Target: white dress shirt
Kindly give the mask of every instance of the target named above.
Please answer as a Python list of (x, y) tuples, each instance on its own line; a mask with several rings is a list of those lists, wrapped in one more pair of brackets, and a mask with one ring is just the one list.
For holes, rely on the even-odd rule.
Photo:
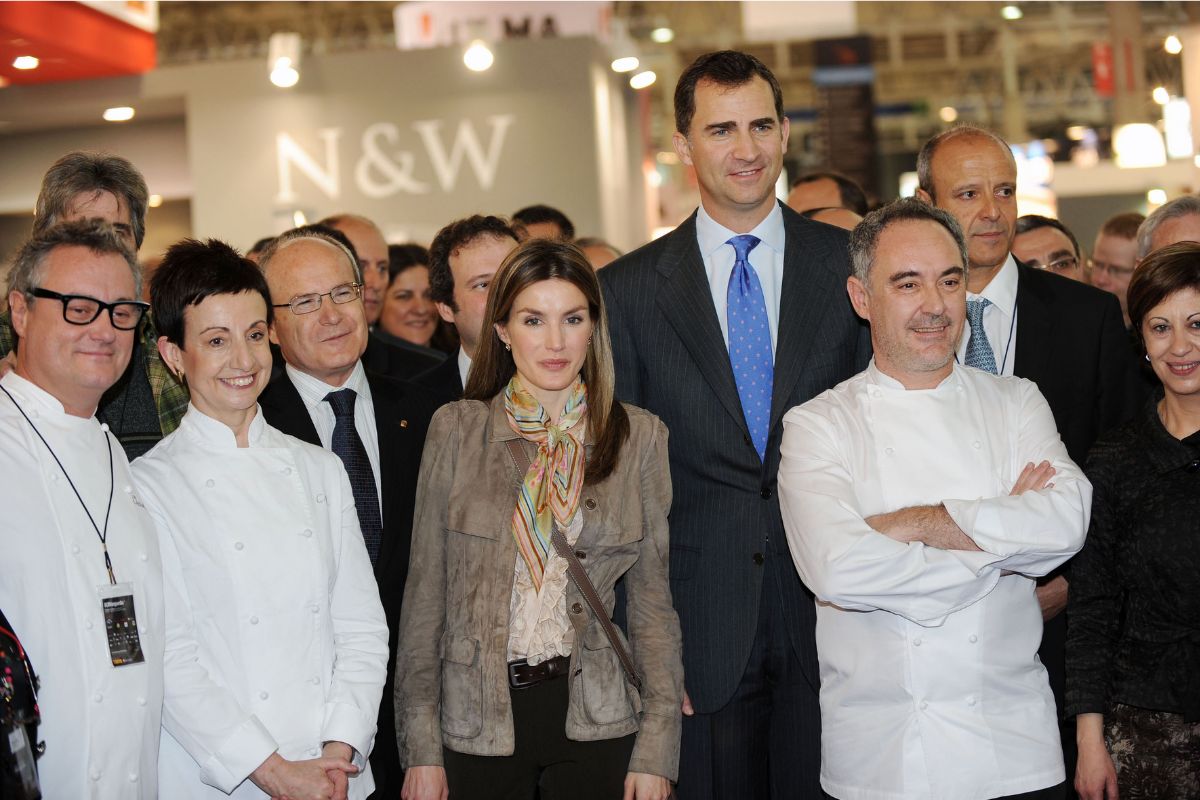
[[(1017, 306), (1018, 270), (1014, 257), (1010, 253), (1004, 263), (981, 293), (977, 294), (968, 292), (968, 300), (987, 299), (991, 304), (984, 310), (984, 329), (993, 352), (999, 375), (1014, 375), (1015, 349), (1018, 317)], [(964, 362), (970, 335), (970, 325), (964, 325), (957, 353), (959, 364)]]
[[(19, 637), (40, 680), (38, 737), (46, 744), (45, 754), (37, 761), (43, 797), (99, 800), (158, 797), (157, 768), (163, 685), (164, 615), (161, 558), (152, 522), (135, 493), (125, 452), (97, 419), (68, 415), (58, 399), (11, 371), (0, 382), (29, 418), (27, 422), (11, 399), (0, 391), (0, 553), (0, 606)], [(71, 486), (72, 481), (95, 523), (104, 530), (112, 477), (113, 488), (106, 543), (117, 582), (131, 584), (144, 662), (113, 667), (98, 589), (110, 585), (99, 537)], [(61, 468), (29, 422), (38, 429), (62, 464)]]
[[(817, 645), (821, 672), (822, 786), (842, 800), (982, 799), (1037, 790), (1065, 780), (1054, 699), (1037, 653), (1043, 627), (1033, 577), (1046, 574), (1081, 548), (1089, 520), (1091, 487), (1062, 445), (1048, 406), (1032, 381), (1001, 378), (959, 365), (936, 389), (909, 391), (872, 365), (866, 370), (785, 415), (778, 489), (789, 545), (801, 577), (817, 597)], [(898, 542), (871, 529), (864, 518), (913, 506), (941, 503), (981, 552), (955, 551)], [(1025, 464), (1045, 459), (1057, 469), (1052, 489), (1008, 495)]]
[(336, 423), (336, 418), (331, 405), (323, 399), (330, 393), (343, 389), (352, 389), (356, 394), (354, 421), (356, 430), (363, 444), (371, 466), (382, 515), (382, 493), (379, 444), (371, 390), (360, 360), (343, 386), (332, 386), (287, 364), (286, 371), (307, 409), (322, 445), (327, 450), (331, 450), (332, 437)]
[[(760, 243), (749, 253), (748, 260), (757, 273), (762, 288), (774, 354), (778, 337), (779, 308), (784, 267), (785, 241), (785, 229), (781, 207), (776, 202), (765, 219), (749, 233), (760, 239)], [(736, 260), (735, 250), (727, 241), (737, 234), (714, 221), (701, 205), (698, 210), (696, 223), (697, 239), (710, 285), (710, 289), (723, 336), (728, 349), (729, 337), (727, 315), (728, 286)]]
[(337, 740), (352, 746), (362, 773), (349, 778), (349, 798), (362, 800), (375, 788), (366, 757), (372, 746), (388, 658), (388, 631), (345, 470), (336, 455), (270, 428), (258, 410), (249, 430), (249, 448), (239, 448), (229, 427), (190, 406), (178, 429), (135, 463), (133, 476), (158, 528), (163, 555), (167, 616), (163, 726), (159, 781), (163, 798), (266, 798), (247, 777), (274, 751), (290, 761), (319, 756), (323, 743)]
[(472, 358), (466, 354), (465, 350), (460, 346), (457, 357), (457, 363), (460, 377), (462, 384), (465, 390), (469, 373), (472, 363)]

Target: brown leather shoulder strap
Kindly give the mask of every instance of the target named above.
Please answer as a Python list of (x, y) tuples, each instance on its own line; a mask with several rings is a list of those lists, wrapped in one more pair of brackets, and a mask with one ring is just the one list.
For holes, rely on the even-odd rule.
[[(551, 543), (556, 553), (566, 561), (570, 578), (580, 592), (607, 637), (623, 668), (629, 681), (636, 689), (641, 690), (642, 682), (631, 656), (621, 641), (586, 571), (559, 528), (554, 526), (551, 538)], [(532, 464), (520, 438), (507, 441), (509, 453), (520, 475), (524, 476)]]

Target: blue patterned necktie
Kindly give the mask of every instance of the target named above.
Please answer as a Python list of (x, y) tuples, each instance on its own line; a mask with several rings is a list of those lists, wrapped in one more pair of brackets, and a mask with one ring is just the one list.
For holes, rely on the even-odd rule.
[(354, 422), (356, 394), (351, 388), (328, 393), (323, 399), (330, 404), (335, 416), (335, 425), (331, 442), (331, 449), (343, 462), (350, 481), (361, 530), (372, 565), (376, 564), (382, 539), (382, 528), (377, 489), (370, 461)]
[(984, 298), (967, 300), (967, 316), (970, 329), (970, 335), (964, 361), (967, 366), (974, 367), (994, 374), (998, 374), (997, 366), (994, 353), (988, 341), (984, 327), (983, 320), (985, 310), (992, 303)]
[(748, 255), (761, 241), (753, 235), (738, 235), (727, 241), (735, 250), (736, 258), (727, 289), (727, 320), (730, 360), (744, 415), (755, 449), (765, 463), (773, 382), (773, 361), (772, 346), (763, 290), (757, 273), (748, 260)]

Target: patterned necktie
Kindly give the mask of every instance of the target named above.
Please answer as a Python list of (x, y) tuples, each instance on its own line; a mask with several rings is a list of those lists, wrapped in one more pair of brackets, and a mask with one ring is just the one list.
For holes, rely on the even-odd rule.
[(974, 367), (994, 374), (998, 374), (994, 353), (988, 341), (984, 327), (983, 320), (985, 309), (992, 303), (984, 298), (967, 300), (967, 316), (970, 328), (970, 335), (964, 361), (967, 366)]
[(335, 424), (330, 448), (343, 462), (350, 481), (361, 530), (372, 565), (376, 564), (382, 539), (382, 527), (377, 490), (370, 461), (354, 422), (356, 393), (349, 388), (328, 393), (323, 400), (330, 404), (335, 416)]
[(765, 463), (773, 380), (773, 361), (772, 346), (763, 292), (757, 273), (748, 260), (748, 253), (761, 242), (756, 236), (740, 234), (727, 241), (735, 250), (736, 258), (727, 289), (727, 321), (730, 359), (745, 419), (756, 451)]

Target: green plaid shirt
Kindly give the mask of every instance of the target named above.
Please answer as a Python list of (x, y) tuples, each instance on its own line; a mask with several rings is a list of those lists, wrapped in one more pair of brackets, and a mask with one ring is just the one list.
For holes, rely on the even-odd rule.
[[(189, 397), (188, 389), (177, 380), (164, 363), (157, 349), (157, 331), (149, 313), (137, 333), (141, 337), (142, 351), (146, 360), (146, 370), (159, 419), (162, 435), (166, 436), (176, 429), (187, 408)], [(15, 348), (16, 336), (12, 328), (10, 314), (6, 312), (0, 316), (0, 356), (5, 356)]]

